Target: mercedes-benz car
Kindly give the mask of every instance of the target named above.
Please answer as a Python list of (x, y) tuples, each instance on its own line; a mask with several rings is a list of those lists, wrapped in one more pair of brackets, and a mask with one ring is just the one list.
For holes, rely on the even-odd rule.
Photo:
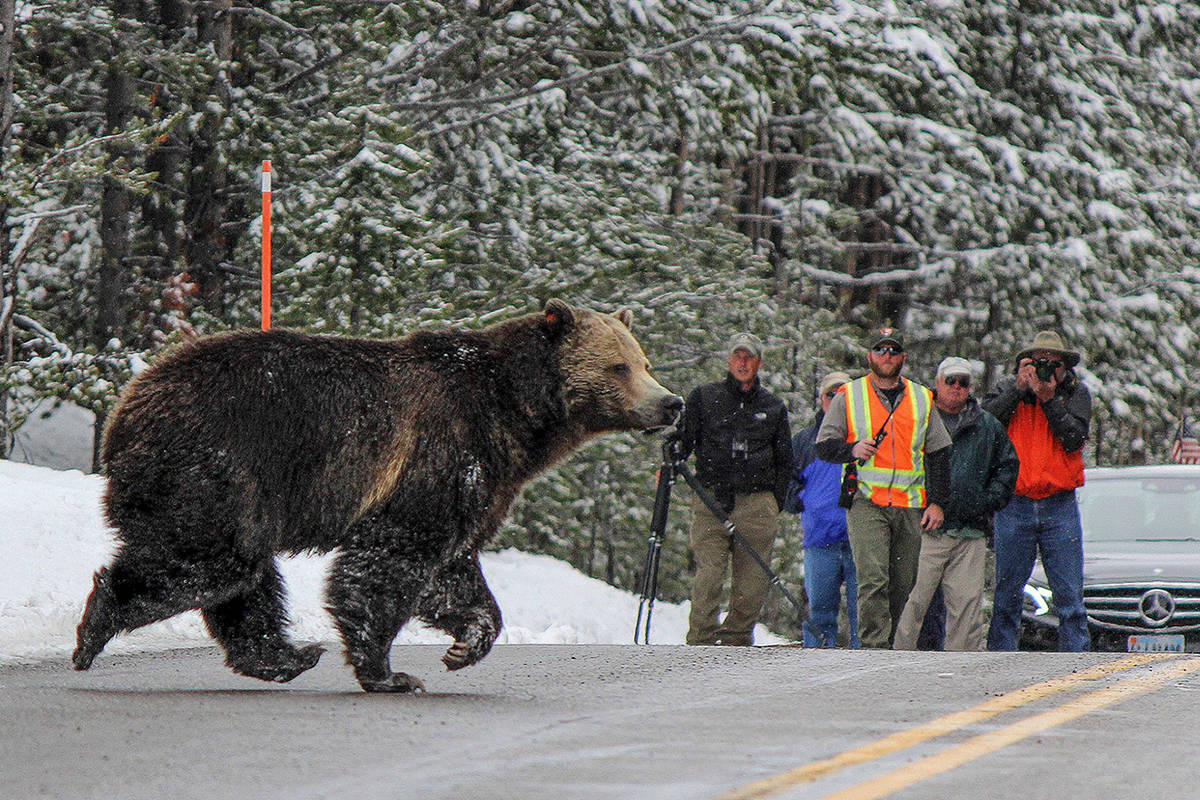
[[(1161, 465), (1087, 469), (1085, 485), (1078, 490), (1084, 549), (1084, 599), (1093, 650), (1200, 652), (1200, 465)], [(1057, 618), (1051, 591), (1039, 560), (1024, 592), (1022, 649), (1054, 649), (1057, 645)]]

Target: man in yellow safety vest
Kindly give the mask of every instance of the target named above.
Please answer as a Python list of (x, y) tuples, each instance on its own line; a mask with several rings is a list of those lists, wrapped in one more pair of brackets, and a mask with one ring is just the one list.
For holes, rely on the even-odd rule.
[(817, 435), (816, 454), (826, 461), (847, 464), (847, 470), (857, 470), (857, 483), (847, 515), (850, 542), (858, 578), (858, 617), (860, 645), (865, 648), (890, 648), (897, 623), (916, 578), (922, 531), (940, 527), (949, 492), (951, 438), (935, 409), (931, 390), (900, 376), (906, 356), (900, 335), (886, 327), (870, 339), (866, 358), (870, 373), (845, 385), (830, 405)]

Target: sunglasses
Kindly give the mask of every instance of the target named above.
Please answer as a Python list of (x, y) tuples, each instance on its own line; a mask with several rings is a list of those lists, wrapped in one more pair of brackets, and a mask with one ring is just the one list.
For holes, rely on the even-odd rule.
[(871, 349), (873, 353), (879, 355), (897, 355), (905, 353), (902, 347), (892, 346), (877, 346)]
[(951, 376), (943, 379), (946, 385), (951, 386), (959, 386), (963, 388), (969, 388), (972, 382), (970, 377), (966, 376)]
[(832, 399), (836, 397), (838, 393), (839, 389), (833, 389), (824, 393), (824, 398)]

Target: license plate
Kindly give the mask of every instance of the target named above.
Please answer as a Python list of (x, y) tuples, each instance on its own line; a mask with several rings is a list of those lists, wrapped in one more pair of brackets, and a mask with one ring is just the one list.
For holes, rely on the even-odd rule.
[(1127, 641), (1127, 652), (1146, 652), (1150, 653), (1165, 652), (1184, 652), (1185, 646), (1184, 636), (1180, 634), (1171, 635), (1165, 634), (1154, 634), (1150, 635), (1129, 635)]

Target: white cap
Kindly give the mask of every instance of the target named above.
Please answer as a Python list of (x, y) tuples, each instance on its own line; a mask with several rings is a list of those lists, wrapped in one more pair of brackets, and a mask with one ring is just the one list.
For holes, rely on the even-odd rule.
[(969, 377), (973, 374), (969, 363), (965, 358), (951, 356), (946, 358), (941, 361), (937, 369), (936, 377), (940, 378), (955, 375), (965, 375)]

